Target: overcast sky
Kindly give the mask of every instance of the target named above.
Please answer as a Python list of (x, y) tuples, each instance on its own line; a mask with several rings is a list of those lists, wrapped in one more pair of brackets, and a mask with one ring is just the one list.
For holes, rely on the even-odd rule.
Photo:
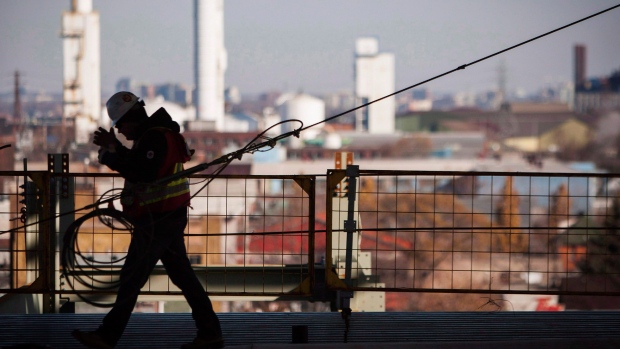
[[(326, 93), (353, 89), (353, 53), (355, 39), (361, 36), (378, 37), (380, 50), (394, 53), (396, 64), (396, 90), (409, 86), (618, 4), (620, 0), (314, 0), (225, 0), (225, 43), (228, 53), (227, 86), (236, 85), (242, 93), (254, 93), (272, 90), (303, 90), (310, 93)], [(102, 88), (104, 94), (113, 92), (116, 81), (124, 76), (155, 84), (167, 82), (193, 84), (193, 0), (94, 0), (94, 9), (100, 12)], [(497, 86), (499, 65), (502, 60), (507, 68), (507, 86), (509, 90), (520, 88), (530, 91), (549, 84), (572, 80), (573, 46), (578, 43), (587, 46), (587, 73), (589, 77), (607, 75), (620, 68), (620, 7), (597, 17), (425, 85), (434, 92), (483, 91)], [(12, 91), (14, 70), (21, 71), (22, 80), (29, 90), (60, 91), (62, 84), (62, 44), (59, 36), (62, 11), (70, 9), (70, 0), (0, 0), (0, 93)]]

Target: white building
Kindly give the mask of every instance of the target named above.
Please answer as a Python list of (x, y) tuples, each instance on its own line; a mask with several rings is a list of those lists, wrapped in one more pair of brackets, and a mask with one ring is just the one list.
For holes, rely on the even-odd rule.
[[(379, 53), (377, 38), (363, 37), (356, 40), (355, 55), (355, 92), (359, 104), (364, 104), (387, 96), (395, 91), (395, 70), (394, 55), (390, 53)], [(371, 105), (366, 108), (359, 109), (356, 115), (356, 130), (361, 131), (367, 131), (371, 133), (393, 133), (395, 129), (395, 118), (396, 104), (394, 95)]]
[(225, 103), (225, 95), (224, 76), (227, 66), (227, 55), (224, 45), (224, 0), (194, 0), (194, 12), (195, 16), (194, 27), (195, 49), (194, 53), (196, 97), (195, 101), (196, 107), (196, 120), (212, 123), (214, 129), (220, 131), (224, 129)]
[[(99, 12), (93, 12), (92, 0), (72, 0), (71, 5), (71, 10), (62, 14), (62, 27), (61, 36), (63, 40), (63, 121), (73, 121), (75, 126), (75, 136), (74, 141), (78, 144), (88, 143), (90, 134), (97, 128), (97, 123), (100, 118), (101, 102), (100, 53), (100, 29)], [(63, 142), (72, 141), (69, 135)]]
[[(299, 140), (315, 139), (320, 133), (324, 126), (325, 114), (325, 102), (320, 99), (304, 93), (298, 93), (296, 94), (286, 94), (280, 97), (277, 102), (282, 121), (289, 120), (300, 120), (304, 124), (294, 121), (292, 121), (282, 125), (283, 132), (290, 132), (303, 126), (304, 128), (313, 125), (317, 125), (304, 130), (300, 135)], [(293, 143), (299, 139), (292, 137), (291, 142)]]

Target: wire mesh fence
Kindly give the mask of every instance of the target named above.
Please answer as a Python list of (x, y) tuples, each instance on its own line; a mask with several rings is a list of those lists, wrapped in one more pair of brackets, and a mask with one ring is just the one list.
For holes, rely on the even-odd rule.
[[(188, 254), (198, 276), (212, 296), (305, 297), (321, 299), (332, 290), (465, 293), (619, 295), (619, 263), (620, 177), (610, 174), (573, 173), (563, 174), (535, 173), (482, 173), (360, 170), (355, 187), (348, 187), (349, 179), (343, 170), (329, 170), (326, 175), (280, 176), (223, 176), (195, 175), (190, 178), (192, 197), (185, 237)], [(119, 193), (123, 179), (109, 174), (55, 174), (31, 172), (3, 172), (0, 204), (2, 293), (26, 292), (55, 294), (75, 300), (76, 295), (114, 294), (104, 286), (115, 282), (132, 235), (115, 217), (95, 215), (81, 222), (73, 247), (79, 275), (89, 275), (88, 283), (80, 284), (63, 276), (61, 261), (67, 226), (92, 211), (98, 201), (107, 209), (120, 209), (118, 202), (106, 200)], [(170, 281), (162, 267), (158, 266), (143, 290), (145, 297), (179, 296), (180, 292)], [(37, 187), (35, 201), (27, 201), (22, 184), (33, 181)], [(63, 183), (68, 185), (68, 195), (63, 195)]]
[[(307, 294), (297, 288), (309, 276), (314, 264), (314, 177), (305, 176), (253, 177), (220, 176), (216, 179), (206, 175), (196, 175), (190, 179), (192, 198), (185, 235), (188, 256), (198, 276), (211, 294), (273, 296)], [(4, 173), (3, 209), (0, 215), (4, 223), (1, 236), (8, 260), (4, 268), (13, 276), (10, 280), (6, 277), (3, 292), (14, 292), (21, 287), (28, 286), (31, 292), (47, 291), (69, 297), (100, 292), (112, 294), (131, 239), (131, 227), (127, 227), (117, 216), (106, 214), (122, 208), (117, 200), (110, 200), (119, 194), (123, 184), (122, 178), (107, 174), (67, 174), (60, 175), (33, 173)], [(70, 195), (64, 198), (58, 193), (44, 196), (36, 186), (28, 189), (36, 195), (37, 202), (19, 202), (27, 195), (21, 186), (33, 176), (44, 177), (53, 183), (59, 183), (62, 177), (68, 184)], [(172, 283), (159, 264), (143, 289), (143, 295), (180, 295), (180, 291)], [(70, 249), (72, 273), (64, 276), (60, 261), (63, 251)], [(42, 261), (42, 252), (48, 242), (53, 246), (49, 259)], [(34, 282), (46, 273), (53, 282), (45, 285)], [(42, 239), (44, 229), (50, 229), (53, 239), (46, 241)], [(76, 234), (68, 246), (67, 234)], [(79, 226), (70, 226), (78, 220)], [(52, 223), (44, 227), (43, 222)]]
[(372, 259), (371, 265), (358, 265), (360, 273), (378, 276), (368, 287), (381, 287), (385, 290), (406, 291), (522, 293), (594, 293), (618, 294), (620, 263), (618, 257), (620, 243), (618, 224), (620, 203), (617, 190), (618, 178), (612, 175), (592, 174), (402, 172), (362, 171), (359, 180), (356, 214), (359, 234), (356, 241), (356, 252), (362, 261), (369, 252)]

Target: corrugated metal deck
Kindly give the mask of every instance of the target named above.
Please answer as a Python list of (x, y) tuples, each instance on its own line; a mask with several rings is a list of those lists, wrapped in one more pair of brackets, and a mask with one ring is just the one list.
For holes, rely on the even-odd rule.
[[(219, 315), (228, 348), (347, 348), (545, 348), (620, 348), (620, 312), (447, 312), (443, 313), (353, 313), (350, 319), (350, 329), (348, 333), (348, 344), (344, 344), (345, 323), (339, 313), (220, 313)], [(95, 329), (104, 314), (58, 314), (26, 315), (0, 314), (0, 345), (4, 348), (82, 348), (70, 335), (71, 330), (78, 328), (86, 330)], [(133, 315), (126, 331), (117, 348), (177, 348), (194, 337), (194, 325), (190, 314), (150, 314), (138, 313)], [(291, 344), (293, 325), (307, 325), (309, 344)]]

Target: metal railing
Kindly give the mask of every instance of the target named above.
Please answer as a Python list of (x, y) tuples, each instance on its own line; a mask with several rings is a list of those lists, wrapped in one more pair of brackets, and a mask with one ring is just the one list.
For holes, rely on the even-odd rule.
[(488, 172), (483, 173), (379, 171), (360, 170), (357, 216), (359, 234), (355, 252), (361, 260), (369, 253), (372, 259), (371, 268), (356, 270), (362, 274), (380, 276), (362, 286), (349, 285), (350, 289), (370, 291), (379, 285), (386, 291), (469, 293), (618, 295), (620, 290), (620, 264), (617, 260), (620, 244), (620, 199), (617, 188), (620, 181), (617, 175), (572, 173), (559, 174)]
[[(619, 175), (591, 173), (550, 173), (375, 171), (362, 169), (358, 171), (328, 170), (326, 175), (274, 176), (192, 175), (190, 181), (193, 196), (186, 235), (188, 254), (201, 281), (212, 296), (296, 299), (335, 302), (352, 297), (348, 292), (418, 292), (492, 294), (620, 295), (618, 258), (620, 210)], [(95, 218), (82, 222), (74, 247), (81, 252), (75, 260), (81, 274), (90, 276), (91, 284), (81, 285), (63, 276), (60, 258), (66, 229), (75, 220), (92, 211), (97, 201), (118, 192), (113, 189), (122, 187), (122, 179), (114, 175), (52, 171), (13, 171), (0, 173), (3, 184), (0, 203), (1, 238), (8, 240), (0, 275), (3, 279), (0, 294), (42, 294), (46, 311), (57, 311), (59, 300), (79, 300), (80, 296), (103, 298), (114, 295), (113, 290), (100, 290), (101, 286), (114, 280), (128, 246), (130, 234), (122, 229), (112, 228)], [(142, 293), (143, 298), (180, 297), (180, 292), (169, 280), (162, 267), (157, 267)], [(31, 180), (38, 189), (24, 208), (21, 185)]]

